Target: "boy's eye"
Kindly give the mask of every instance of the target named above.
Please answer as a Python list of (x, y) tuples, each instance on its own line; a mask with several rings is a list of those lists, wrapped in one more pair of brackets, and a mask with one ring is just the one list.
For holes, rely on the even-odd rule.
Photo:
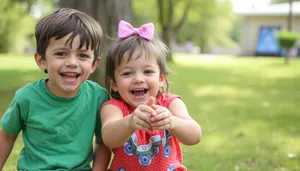
[(66, 53), (64, 52), (56, 52), (55, 55), (58, 56), (66, 56)]
[(133, 74), (130, 72), (125, 72), (121, 74), (123, 75), (121, 76), (129, 76)]

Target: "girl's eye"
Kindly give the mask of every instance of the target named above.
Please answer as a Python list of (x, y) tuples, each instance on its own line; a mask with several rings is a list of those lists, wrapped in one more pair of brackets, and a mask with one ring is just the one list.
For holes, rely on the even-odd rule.
[(66, 56), (66, 53), (64, 52), (56, 52), (55, 55), (58, 56)]
[(89, 56), (85, 54), (79, 54), (79, 57), (82, 58), (89, 58)]
[(121, 74), (123, 75), (121, 76), (129, 76), (133, 74), (130, 72), (125, 72)]
[(150, 70), (145, 70), (144, 73), (147, 74), (151, 74), (155, 72), (151, 70)]

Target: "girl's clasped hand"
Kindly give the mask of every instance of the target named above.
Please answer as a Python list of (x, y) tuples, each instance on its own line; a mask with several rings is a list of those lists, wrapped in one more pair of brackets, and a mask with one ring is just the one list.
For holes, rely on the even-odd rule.
[(147, 132), (154, 130), (168, 130), (173, 129), (174, 125), (173, 124), (173, 119), (175, 118), (167, 108), (162, 106), (158, 105), (155, 104), (155, 98), (151, 96), (147, 104), (142, 104), (138, 106), (137, 107), (134, 111), (131, 116), (131, 122), (130, 124), (132, 129), (134, 130), (141, 129), (139, 130), (149, 131)]

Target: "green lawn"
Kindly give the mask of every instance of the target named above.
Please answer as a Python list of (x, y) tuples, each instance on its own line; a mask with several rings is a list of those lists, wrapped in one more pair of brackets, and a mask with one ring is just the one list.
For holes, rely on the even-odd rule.
[[(203, 138), (201, 144), (194, 146), (183, 146), (184, 162), (189, 171), (295, 171), (300, 170), (300, 60), (292, 60), (290, 65), (284, 65), (282, 58), (240, 58), (221, 56), (197, 56), (177, 54), (175, 58), (175, 63), (168, 66), (175, 72), (169, 76), (170, 86), (170, 91), (181, 95), (189, 110), (192, 117), (200, 123), (203, 131)], [(0, 55), (0, 74), (1, 78), (0, 89), (1, 96), (0, 115), (5, 111), (14, 95), (16, 89), (28, 83), (45, 76), (43, 72), (37, 69), (32, 57), (4, 57)], [(23, 143), (19, 138), (4, 170), (15, 170), (16, 160)]]

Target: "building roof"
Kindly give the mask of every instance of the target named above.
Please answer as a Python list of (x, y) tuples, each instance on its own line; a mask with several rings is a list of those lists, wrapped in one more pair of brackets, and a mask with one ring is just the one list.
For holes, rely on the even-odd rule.
[[(281, 4), (276, 4), (258, 5), (253, 5), (249, 7), (246, 7), (246, 6), (236, 9), (235, 9), (234, 13), (238, 15), (249, 16), (287, 16), (289, 13), (289, 8), (290, 10), (289, 3), (279, 3)], [(300, 2), (293, 2), (292, 11), (293, 15), (296, 16), (300, 16)]]

